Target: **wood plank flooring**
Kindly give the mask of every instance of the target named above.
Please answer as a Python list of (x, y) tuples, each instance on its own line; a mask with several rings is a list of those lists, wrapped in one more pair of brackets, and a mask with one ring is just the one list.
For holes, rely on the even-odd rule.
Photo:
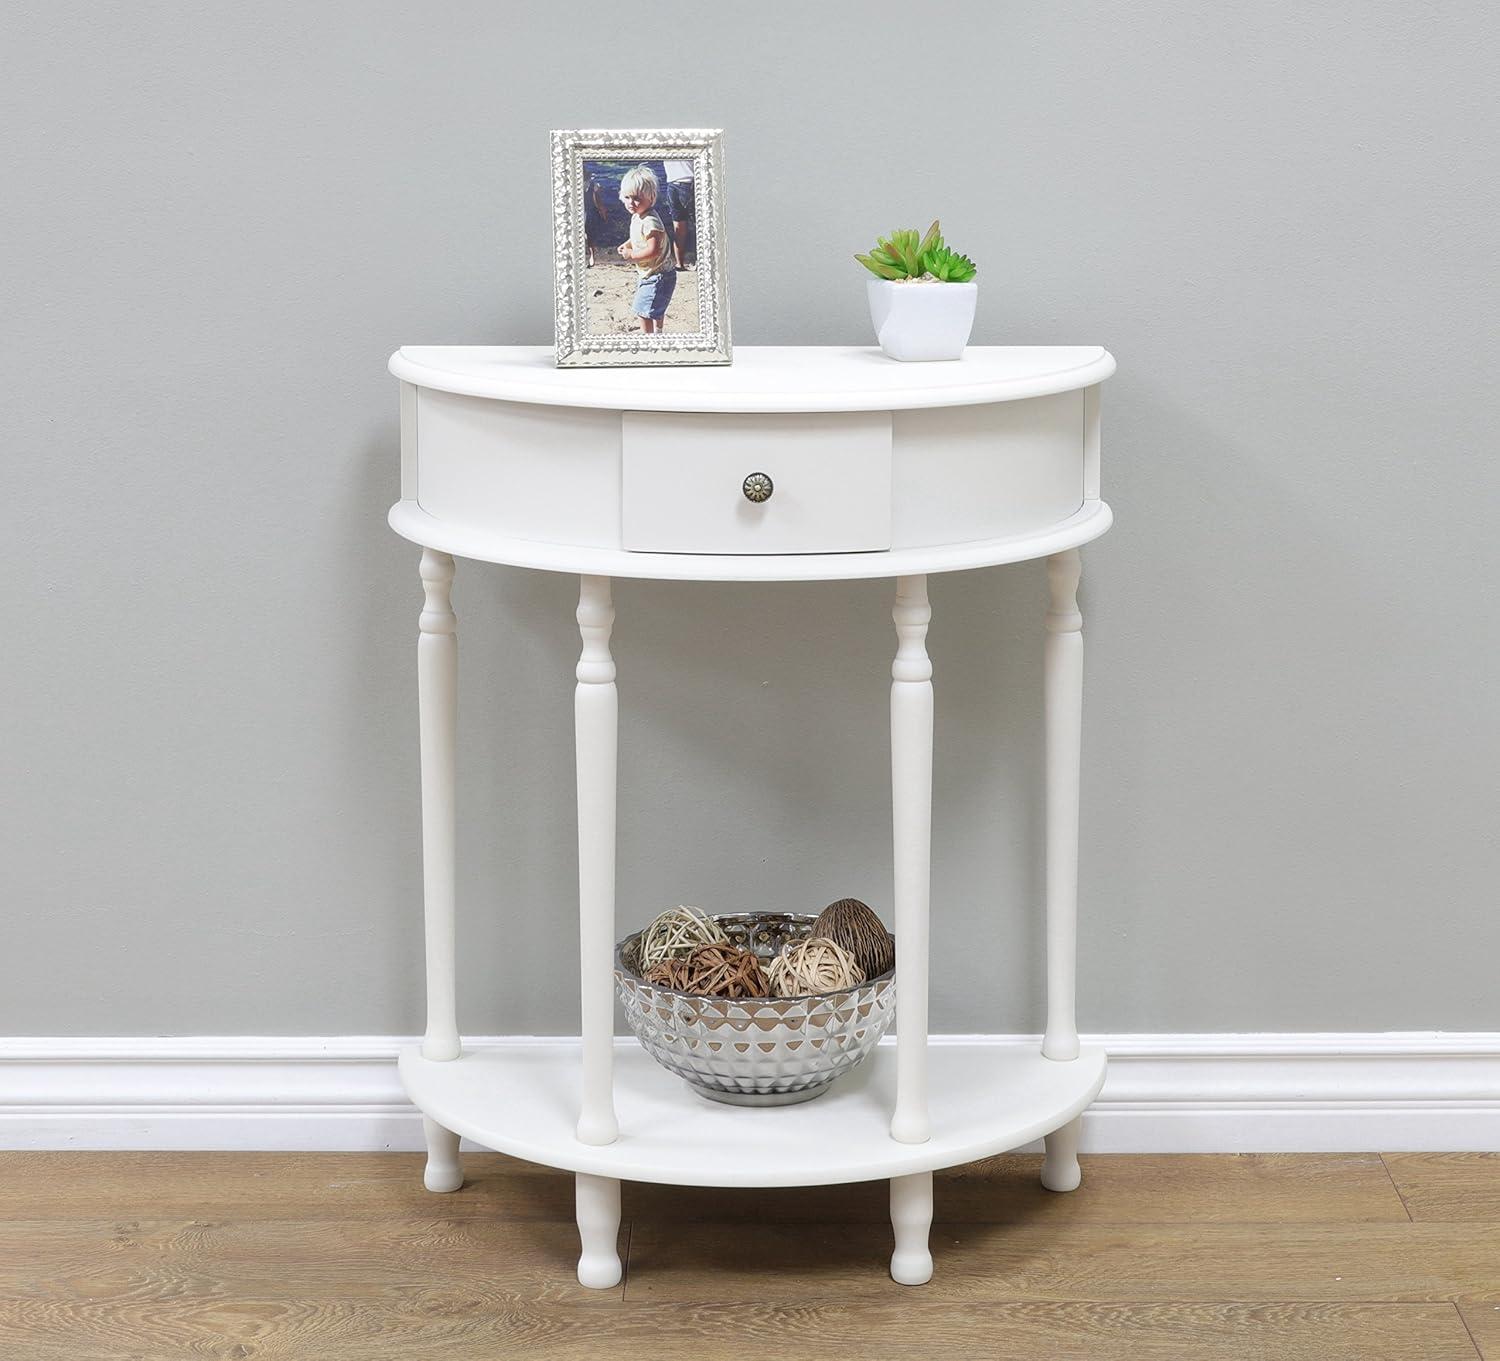
[(1085, 1157), (1082, 1190), (1058, 1197), (1039, 1189), (1036, 1157), (995, 1158), (937, 1177), (933, 1283), (914, 1291), (889, 1282), (885, 1183), (800, 1191), (732, 1192), (626, 1185), (620, 1246), (627, 1273), (619, 1289), (595, 1293), (576, 1286), (572, 1179), (497, 1155), (466, 1155), (467, 1186), (443, 1197), (422, 1190), (420, 1156), (356, 1154), (0, 1153), (0, 1361), (200, 1361), (205, 1357), (263, 1361), (393, 1361), (397, 1358), (706, 1361), (772, 1351), (808, 1361), (968, 1361), (972, 1358), (1125, 1361), (1275, 1358), (1279, 1361), (1500, 1361), (1500, 1155), (1261, 1155)]

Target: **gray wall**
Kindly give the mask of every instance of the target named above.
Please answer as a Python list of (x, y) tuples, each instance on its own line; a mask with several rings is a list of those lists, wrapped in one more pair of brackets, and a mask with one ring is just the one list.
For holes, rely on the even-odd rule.
[[(556, 126), (722, 125), (727, 131), (733, 306), (739, 344), (867, 342), (862, 277), (849, 257), (885, 228), (941, 216), (952, 240), (982, 264), (977, 343), (1104, 342), (1121, 363), (1105, 394), (1105, 482), (1118, 527), (1085, 555), (1088, 654), (1081, 1022), (1087, 1030), (1497, 1029), (1496, 659), (1496, 221), (1493, 5), (941, 5), (924, 24), (903, 4), (641, 6), (487, 3), (9, 5), (3, 51), (4, 513), (0, 1032), (36, 1034), (412, 1032), (421, 1021), (415, 694), (416, 554), (382, 523), (397, 490), (396, 389), (383, 364), (398, 343), (550, 341), (547, 129)], [(885, 584), (756, 587), (623, 584), (617, 593), (622, 712), (621, 924), (639, 924), (662, 904), (816, 906), (850, 892), (889, 910), (886, 701), (892, 637)], [(463, 1026), (472, 1032), (575, 1030), (571, 746), (572, 580), (461, 563)], [(934, 581), (938, 746), (934, 891), (935, 1025), (958, 1031), (1038, 1028), (1040, 567), (1029, 565)]]

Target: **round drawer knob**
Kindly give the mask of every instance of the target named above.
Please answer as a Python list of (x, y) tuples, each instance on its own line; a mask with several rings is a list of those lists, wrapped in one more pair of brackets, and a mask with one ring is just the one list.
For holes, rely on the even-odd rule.
[(774, 485), (771, 478), (763, 472), (753, 472), (746, 477), (742, 485), (742, 490), (745, 497), (753, 503), (763, 503), (770, 498), (774, 490)]

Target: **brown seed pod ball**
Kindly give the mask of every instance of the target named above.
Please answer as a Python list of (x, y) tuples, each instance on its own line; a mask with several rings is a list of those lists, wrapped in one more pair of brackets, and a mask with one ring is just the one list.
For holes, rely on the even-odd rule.
[(812, 935), (830, 938), (851, 954), (866, 978), (875, 978), (893, 967), (895, 960), (895, 942), (876, 913), (863, 902), (852, 898), (846, 898), (830, 904), (820, 913), (813, 926)]
[(701, 945), (684, 961), (686, 981), (681, 990), (698, 995), (728, 998), (769, 997), (769, 983), (757, 957), (752, 951), (725, 943)]
[(767, 976), (777, 997), (791, 997), (845, 990), (864, 981), (864, 974), (850, 953), (827, 937), (810, 936), (786, 945), (770, 964)]

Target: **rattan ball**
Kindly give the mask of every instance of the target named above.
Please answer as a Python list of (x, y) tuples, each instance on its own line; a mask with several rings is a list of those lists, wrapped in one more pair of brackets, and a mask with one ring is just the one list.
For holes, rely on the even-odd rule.
[(677, 991), (686, 991), (690, 975), (688, 960), (680, 957), (660, 960), (646, 968), (642, 975), (645, 981), (657, 987)]
[(638, 964), (643, 976), (651, 966), (668, 959), (685, 958), (702, 944), (727, 943), (728, 937), (714, 919), (697, 907), (679, 905), (658, 915), (641, 934), (637, 951)]
[(700, 945), (683, 962), (684, 982), (679, 990), (697, 995), (727, 998), (766, 997), (770, 995), (768, 981), (755, 952), (726, 943)]
[(848, 989), (863, 981), (865, 975), (851, 954), (836, 942), (826, 937), (812, 935), (783, 947), (782, 952), (769, 963), (768, 976), (773, 993), (779, 997), (791, 997)]
[(863, 902), (849, 897), (829, 904), (816, 919), (812, 935), (830, 938), (851, 954), (866, 978), (875, 978), (893, 967), (895, 960), (895, 942), (877, 914)]

